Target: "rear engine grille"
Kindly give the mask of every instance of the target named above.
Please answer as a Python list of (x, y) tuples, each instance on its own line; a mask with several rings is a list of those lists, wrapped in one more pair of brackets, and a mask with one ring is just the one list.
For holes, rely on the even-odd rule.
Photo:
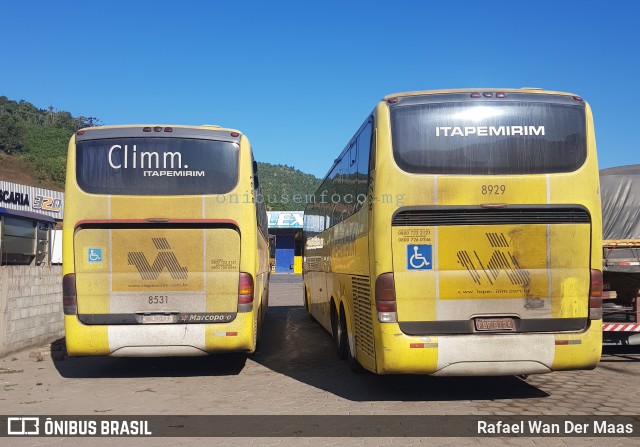
[(355, 332), (356, 346), (360, 348), (373, 358), (374, 355), (374, 343), (372, 323), (372, 312), (370, 294), (369, 278), (365, 277), (354, 277), (352, 279), (352, 285), (354, 309)]
[(553, 224), (576, 223), (591, 223), (590, 216), (587, 210), (580, 206), (555, 206), (537, 207), (521, 206), (517, 208), (487, 209), (475, 207), (453, 207), (415, 208), (401, 210), (394, 215), (392, 222), (392, 226), (426, 226), (481, 225), (518, 224)]

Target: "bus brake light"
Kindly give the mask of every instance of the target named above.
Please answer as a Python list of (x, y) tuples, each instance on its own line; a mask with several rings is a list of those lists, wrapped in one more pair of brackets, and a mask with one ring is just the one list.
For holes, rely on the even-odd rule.
[(251, 311), (253, 307), (252, 303), (254, 298), (254, 285), (252, 276), (248, 273), (244, 272), (240, 272), (239, 276), (238, 297), (238, 312), (246, 312)]
[(64, 275), (63, 280), (63, 311), (65, 315), (77, 315), (77, 303), (76, 280), (75, 273), (72, 273)]
[(375, 298), (378, 320), (378, 321), (388, 323), (397, 322), (397, 312), (394, 277), (393, 273), (386, 273), (379, 276), (376, 280), (375, 291), (376, 295)]

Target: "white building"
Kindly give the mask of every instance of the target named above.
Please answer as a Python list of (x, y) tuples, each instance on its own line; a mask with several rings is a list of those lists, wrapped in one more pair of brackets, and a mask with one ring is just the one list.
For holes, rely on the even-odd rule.
[(64, 193), (4, 181), (0, 181), (0, 265), (44, 265), (52, 263), (52, 242), (61, 243), (61, 237), (54, 233), (55, 224), (62, 221), (64, 201)]

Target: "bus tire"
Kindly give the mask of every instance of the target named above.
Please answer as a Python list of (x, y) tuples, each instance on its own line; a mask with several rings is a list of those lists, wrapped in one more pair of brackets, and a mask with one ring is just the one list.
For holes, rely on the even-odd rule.
[(307, 313), (310, 320), (312, 321), (316, 321), (316, 320), (311, 313), (311, 309), (310, 308), (308, 295), (307, 291), (307, 287), (305, 285), (304, 290), (304, 298), (303, 296), (304, 302), (304, 307)]
[(356, 374), (361, 374), (365, 372), (365, 370), (360, 364), (357, 360), (352, 354), (351, 346), (351, 342), (348, 336), (348, 328), (344, 311), (344, 309), (341, 305), (340, 318), (340, 324), (343, 328), (343, 332), (345, 336), (346, 357), (348, 366), (351, 371)]
[(261, 340), (262, 328), (263, 324), (262, 311), (261, 307), (259, 307), (257, 319), (255, 325), (256, 328), (254, 334), (255, 332), (255, 351), (259, 350), (261, 346)]
[(330, 312), (332, 332), (335, 347), (338, 354), (339, 358), (343, 359), (347, 358), (348, 343), (347, 338), (348, 338), (343, 326), (340, 320), (335, 306), (335, 303), (332, 299), (331, 304)]

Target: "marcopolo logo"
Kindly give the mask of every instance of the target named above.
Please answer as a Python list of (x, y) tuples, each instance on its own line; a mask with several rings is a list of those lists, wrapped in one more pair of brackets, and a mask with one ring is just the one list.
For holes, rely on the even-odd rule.
[(188, 267), (181, 266), (174, 252), (172, 251), (167, 238), (151, 238), (156, 249), (160, 250), (152, 264), (150, 264), (145, 254), (141, 252), (128, 252), (128, 264), (136, 267), (140, 275), (143, 280), (156, 280), (164, 269), (167, 268), (173, 280), (174, 279), (188, 279)]

